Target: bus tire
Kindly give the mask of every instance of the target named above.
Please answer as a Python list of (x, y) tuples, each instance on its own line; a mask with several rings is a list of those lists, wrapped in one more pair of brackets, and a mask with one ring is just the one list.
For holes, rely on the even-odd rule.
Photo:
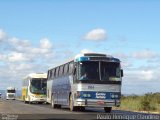
[(31, 104), (30, 97), (29, 95), (28, 100), (28, 104)]
[(55, 106), (53, 95), (52, 94), (51, 100), (51, 104), (52, 108), (56, 108), (56, 104)]
[(24, 97), (23, 101), (26, 105), (27, 102)]
[(104, 111), (107, 113), (110, 113), (112, 109), (112, 107), (104, 107)]
[(58, 105), (57, 103), (56, 108), (61, 109), (61, 105), (59, 103)]
[(75, 111), (76, 110), (76, 106), (75, 108), (72, 95), (72, 93), (69, 98), (69, 105), (70, 111)]

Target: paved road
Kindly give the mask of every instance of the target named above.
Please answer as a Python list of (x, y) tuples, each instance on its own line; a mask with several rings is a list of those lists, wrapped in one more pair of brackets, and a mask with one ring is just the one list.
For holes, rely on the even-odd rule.
[(24, 104), (23, 102), (15, 100), (0, 100), (0, 115), (1, 113), (0, 119), (6, 120), (7, 118), (16, 119), (56, 119), (96, 119), (118, 119), (120, 120), (125, 119), (138, 119), (146, 119), (150, 120), (154, 119), (156, 120), (160, 120), (160, 116), (156, 115), (147, 114), (141, 113), (131, 112), (119, 110), (112, 110), (112, 112), (110, 113), (105, 113), (103, 109), (99, 109), (87, 108), (85, 112), (78, 111), (74, 112), (70, 112), (68, 108), (62, 107), (62, 109), (52, 109), (50, 104)]

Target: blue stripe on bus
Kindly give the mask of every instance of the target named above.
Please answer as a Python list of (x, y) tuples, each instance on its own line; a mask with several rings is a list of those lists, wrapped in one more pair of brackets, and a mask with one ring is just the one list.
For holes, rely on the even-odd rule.
[(89, 61), (89, 57), (80, 57), (76, 59), (77, 63), (79, 61)]
[[(77, 62), (82, 61), (90, 61), (90, 57), (80, 57), (76, 59)], [(120, 60), (116, 58), (112, 58), (108, 61), (113, 62), (120, 62)], [(97, 58), (97, 60), (98, 60), (98, 59)]]
[[(87, 98), (88, 99), (120, 99), (120, 94), (121, 96), (120, 92), (100, 92), (86, 91), (81, 91), (80, 90), (79, 95), (80, 93), (79, 98), (86, 99)], [(115, 97), (116, 95), (116, 98)]]
[(116, 58), (115, 58), (110, 59), (114, 62), (120, 62), (120, 60)]

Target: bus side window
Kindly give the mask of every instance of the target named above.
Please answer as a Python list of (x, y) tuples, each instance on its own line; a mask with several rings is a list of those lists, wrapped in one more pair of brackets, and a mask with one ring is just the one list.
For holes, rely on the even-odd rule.
[(56, 77), (60, 76), (59, 75), (59, 67), (57, 67), (56, 70)]
[(64, 73), (64, 69), (65, 65), (62, 66), (63, 75), (66, 75)]
[(49, 81), (51, 78), (51, 71), (49, 69), (47, 77)]
[(47, 75), (47, 80), (49, 80), (50, 79), (50, 75), (48, 70)]
[(70, 62), (69, 65), (69, 74), (72, 74), (73, 70), (73, 62)]
[(60, 66), (59, 75), (59, 76), (63, 76), (63, 66), (64, 65)]
[(64, 67), (64, 73), (65, 75), (68, 74), (68, 66), (69, 68), (68, 64), (65, 64)]
[(55, 69), (52, 69), (51, 74), (52, 72), (51, 77), (53, 80), (54, 76)]
[(50, 80), (52, 78), (52, 74), (53, 74), (51, 69), (50, 72)]
[(54, 72), (54, 78), (56, 78), (56, 73), (57, 69), (55, 67)]

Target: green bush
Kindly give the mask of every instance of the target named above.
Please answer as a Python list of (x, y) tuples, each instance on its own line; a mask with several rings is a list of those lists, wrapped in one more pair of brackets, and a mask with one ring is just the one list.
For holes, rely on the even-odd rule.
[(156, 102), (157, 104), (156, 97), (158, 97), (151, 93), (147, 93), (149, 94), (144, 94), (146, 95), (142, 96), (140, 103), (140, 110), (148, 111), (152, 111), (156, 110)]
[(121, 109), (132, 110), (148, 111), (158, 111), (159, 113), (160, 109), (160, 93), (148, 93), (142, 96), (138, 96), (134, 95), (130, 96), (122, 96), (121, 99)]

